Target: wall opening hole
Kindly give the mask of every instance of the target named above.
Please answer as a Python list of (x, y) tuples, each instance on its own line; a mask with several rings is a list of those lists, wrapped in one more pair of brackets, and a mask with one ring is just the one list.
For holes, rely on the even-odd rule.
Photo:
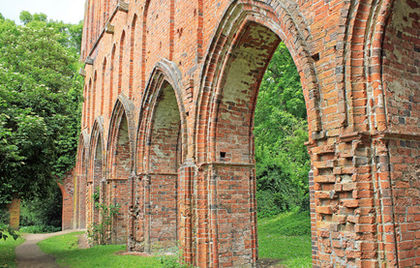
[(320, 60), (320, 58), (319, 53), (315, 53), (317, 54), (312, 55), (313, 60), (316, 62)]

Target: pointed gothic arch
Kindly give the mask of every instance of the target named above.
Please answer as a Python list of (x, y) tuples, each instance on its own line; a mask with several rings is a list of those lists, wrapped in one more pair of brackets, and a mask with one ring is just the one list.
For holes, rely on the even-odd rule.
[(181, 87), (181, 73), (174, 63), (162, 58), (155, 66), (151, 75), (145, 92), (142, 97), (137, 136), (136, 159), (137, 180), (132, 182), (132, 211), (138, 211), (137, 215), (132, 215), (132, 221), (130, 226), (132, 239), (129, 244), (130, 249), (150, 252), (157, 246), (167, 250), (175, 245), (180, 236), (181, 213), (178, 204), (186, 190), (181, 191), (182, 179), (180, 175), (180, 170), (186, 159), (187, 153), (186, 141), (187, 137), (186, 116)]
[[(196, 246), (189, 255), (184, 255), (186, 259), (191, 259), (194, 264), (205, 266), (209, 264), (242, 266), (251, 263), (256, 263), (257, 257), (256, 202), (255, 166), (253, 136), (253, 117), (260, 83), (269, 62), (280, 41), (284, 42), (294, 61), (300, 76), (308, 114), (309, 145), (324, 134), (322, 130), (321, 111), (319, 100), (320, 94), (314, 62), (314, 57), (310, 54), (307, 40), (311, 38), (293, 5), (286, 3), (272, 5), (255, 1), (235, 1), (228, 8), (213, 38), (203, 65), (199, 90), (195, 100), (197, 104), (195, 112), (195, 157), (197, 161), (199, 178), (196, 178), (194, 188), (207, 189), (193, 202), (205, 204), (192, 213), (197, 216), (193, 225), (200, 225), (209, 218), (208, 234), (207, 238), (210, 242), (209, 255), (197, 249), (204, 240), (198, 240), (193, 233), (191, 239)], [(230, 252), (236, 255), (243, 254), (238, 259), (221, 258)], [(232, 187), (243, 193), (232, 198), (229, 187)], [(251, 208), (247, 210), (234, 209), (239, 206)], [(199, 214), (197, 210), (205, 209), (206, 213)], [(220, 205), (225, 209), (211, 209)], [(313, 236), (316, 237), (316, 230), (312, 229)], [(226, 218), (235, 219), (226, 222)]]
[(87, 162), (89, 150), (89, 136), (86, 129), (81, 132), (79, 136), (79, 141), (77, 155), (79, 160), (76, 164), (76, 170), (74, 178), (74, 193), (75, 191), (74, 205), (73, 214), (74, 212), (73, 228), (77, 229), (86, 227), (86, 197), (87, 193), (86, 189), (87, 166)]
[(134, 105), (123, 95), (119, 95), (115, 104), (110, 123), (108, 132), (106, 168), (107, 174), (107, 183), (106, 188), (107, 204), (120, 206), (119, 213), (113, 220), (111, 235), (111, 239), (113, 243), (119, 243), (126, 242), (128, 237), (128, 213), (129, 195), (123, 194), (129, 192), (129, 180), (132, 175), (133, 168), (134, 134), (133, 135), (134, 128), (133, 113)]
[(88, 162), (87, 180), (89, 189), (88, 190), (88, 214), (87, 225), (89, 226), (95, 223), (99, 223), (99, 209), (95, 206), (95, 202), (104, 203), (105, 189), (106, 182), (105, 177), (105, 144), (104, 139), (103, 118), (104, 117), (100, 116), (95, 119), (92, 129), (90, 137), (89, 148), (89, 153), (90, 151)]

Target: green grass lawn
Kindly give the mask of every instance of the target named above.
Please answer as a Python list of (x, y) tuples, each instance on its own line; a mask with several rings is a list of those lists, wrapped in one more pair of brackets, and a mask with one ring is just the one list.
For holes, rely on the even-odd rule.
[[(278, 215), (274, 217), (259, 219), (258, 224), (259, 246), (259, 259), (276, 259), (288, 267), (311, 267), (311, 251), (310, 222), (308, 213), (289, 212)], [(53, 237), (37, 243), (44, 252), (54, 255), (57, 259), (58, 264), (69, 267), (75, 267), (79, 268), (88, 267), (163, 267), (159, 257), (150, 257), (128, 256), (115, 255), (115, 252), (125, 250), (125, 245), (119, 245), (97, 246), (87, 249), (78, 249), (77, 243), (80, 232)]]
[(62, 266), (82, 268), (84, 267), (88, 268), (93, 267), (161, 267), (159, 258), (155, 257), (149, 257), (127, 256), (115, 255), (116, 252), (125, 250), (125, 245), (117, 245), (97, 246), (87, 249), (78, 249), (78, 236), (82, 232), (77, 232), (60, 236), (52, 237), (38, 243), (42, 251), (55, 256), (58, 264)]
[(259, 219), (258, 222), (258, 232), (259, 254), (260, 259), (268, 258), (281, 260), (280, 263), (285, 265), (288, 267), (312, 267), (311, 247), (310, 224), (309, 214), (305, 213), (291, 212), (287, 212), (274, 217)]
[(0, 240), (0, 267), (16, 267), (15, 254), (15, 248), (19, 245), (24, 242), (24, 239), (20, 237), (16, 240), (15, 240), (10, 236), (5, 240)]

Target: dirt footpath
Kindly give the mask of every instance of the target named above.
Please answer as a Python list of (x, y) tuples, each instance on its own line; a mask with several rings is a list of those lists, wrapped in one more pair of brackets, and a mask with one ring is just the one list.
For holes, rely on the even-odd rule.
[(52, 268), (59, 267), (56, 263), (54, 257), (47, 254), (41, 251), (37, 244), (39, 242), (50, 237), (51, 237), (77, 231), (78, 230), (68, 230), (54, 233), (42, 234), (25, 234), (24, 236), (25, 242), (16, 248), (16, 259), (18, 268)]

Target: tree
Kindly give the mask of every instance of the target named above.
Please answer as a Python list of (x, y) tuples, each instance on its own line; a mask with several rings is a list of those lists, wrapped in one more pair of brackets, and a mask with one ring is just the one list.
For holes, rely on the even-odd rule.
[(307, 139), (306, 109), (300, 79), (294, 63), (284, 43), (281, 43), (275, 52), (261, 83), (255, 114), (254, 126), (257, 188), (258, 209), (261, 216), (271, 215), (297, 207), (308, 209), (309, 204), (308, 174), (310, 166), (309, 157), (304, 143)]
[(20, 26), (11, 21), (0, 17), (0, 207), (10, 202), (13, 196), (26, 200), (44, 196), (54, 183), (74, 165), (77, 142), (77, 133), (80, 127), (82, 78), (76, 74), (81, 64), (78, 62), (82, 24), (76, 25), (65, 24), (61, 22), (48, 21), (46, 15), (22, 12), (20, 17), (24, 25)]

